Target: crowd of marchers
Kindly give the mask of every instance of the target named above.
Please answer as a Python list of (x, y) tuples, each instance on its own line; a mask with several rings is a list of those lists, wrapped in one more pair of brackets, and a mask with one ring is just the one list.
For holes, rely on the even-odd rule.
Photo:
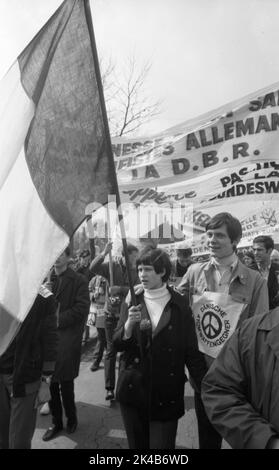
[[(56, 438), (65, 426), (68, 434), (74, 433), (78, 426), (78, 412), (75, 402), (75, 380), (79, 373), (82, 345), (89, 337), (89, 327), (95, 325), (97, 332), (90, 374), (100, 368), (100, 362), (104, 359), (104, 386), (105, 400), (118, 400), (130, 449), (174, 449), (178, 423), (184, 412), (184, 382), (189, 381), (194, 391), (194, 399), (200, 449), (221, 449), (224, 438), (233, 449), (262, 449), (279, 448), (279, 402), (278, 398), (279, 364), (279, 255), (270, 236), (262, 235), (256, 237), (251, 248), (240, 254), (237, 248), (242, 236), (242, 229), (239, 220), (224, 211), (212, 217), (205, 226), (209, 254), (208, 259), (196, 262), (193, 258), (191, 247), (177, 248), (175, 259), (149, 239), (141, 249), (128, 243), (121, 256), (112, 257), (112, 243), (108, 242), (97, 255), (86, 249), (73, 258), (69, 246), (60, 255), (40, 289), (31, 309), (15, 337), (0, 359), (0, 449), (31, 449), (38, 406), (41, 414), (52, 414), (52, 424), (41, 438), (46, 441)], [(224, 324), (228, 333), (223, 334)], [(119, 366), (116, 360), (119, 353)]]

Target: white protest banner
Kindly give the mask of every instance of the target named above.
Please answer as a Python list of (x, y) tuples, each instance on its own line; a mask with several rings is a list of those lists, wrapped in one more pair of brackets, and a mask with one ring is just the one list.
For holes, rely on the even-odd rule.
[[(278, 130), (279, 126), (279, 82), (252, 94), (221, 107), (216, 110), (170, 129), (156, 136), (128, 140), (120, 138), (113, 139), (113, 144), (118, 180), (122, 196), (133, 201), (142, 198), (161, 204), (166, 201), (184, 201), (189, 199), (193, 202), (202, 203), (215, 197), (229, 197), (246, 198), (251, 195), (259, 197), (265, 194), (277, 194), (279, 190), (278, 177), (279, 161), (277, 155), (279, 140)], [(205, 179), (206, 185), (202, 184)]]
[(187, 181), (154, 188), (149, 187), (127, 186), (120, 187), (122, 200), (138, 203), (144, 203), (151, 202), (159, 205), (166, 204), (177, 204), (192, 203), (196, 205), (220, 205), (220, 200), (227, 198), (238, 200), (243, 200), (252, 195), (253, 198), (262, 199), (269, 195), (277, 195), (279, 192), (279, 159), (278, 162), (270, 161), (246, 165), (231, 169), (231, 171), (223, 170), (212, 174)]

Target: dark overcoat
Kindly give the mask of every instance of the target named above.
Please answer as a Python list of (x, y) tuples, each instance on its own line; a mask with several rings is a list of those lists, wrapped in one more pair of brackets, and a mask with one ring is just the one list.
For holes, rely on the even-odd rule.
[(208, 417), (216, 429), (229, 444), (235, 449), (265, 449), (271, 437), (279, 437), (279, 402), (278, 395), (279, 373), (279, 307), (275, 309), (264, 315), (257, 315), (242, 323), (226, 343), (206, 375), (203, 382), (202, 391), (202, 397)]
[(57, 382), (72, 380), (78, 376), (80, 363), (82, 338), (84, 327), (89, 311), (89, 304), (90, 306), (88, 283), (85, 277), (68, 268), (62, 275), (57, 278), (54, 288), (54, 293), (58, 308), (58, 332), (59, 336), (58, 353), (55, 370), (53, 378), (53, 382)]
[[(149, 420), (165, 421), (177, 419), (184, 414), (184, 387), (186, 379), (185, 370), (186, 365), (192, 378), (196, 384), (197, 390), (200, 390), (201, 382), (206, 370), (205, 362), (202, 354), (199, 352), (192, 313), (187, 301), (178, 293), (170, 289), (171, 299), (165, 307), (159, 322), (152, 335), (144, 330), (140, 334), (140, 338), (143, 354), (141, 358), (135, 323), (131, 339), (123, 340), (124, 327), (128, 314), (128, 307), (126, 303), (122, 304), (120, 318), (114, 336), (114, 346), (119, 351), (124, 351), (120, 359), (119, 376), (122, 369), (142, 361), (143, 367), (144, 381), (147, 385), (145, 393), (149, 396)], [(150, 319), (144, 301), (143, 293), (136, 298), (142, 306), (142, 318)]]

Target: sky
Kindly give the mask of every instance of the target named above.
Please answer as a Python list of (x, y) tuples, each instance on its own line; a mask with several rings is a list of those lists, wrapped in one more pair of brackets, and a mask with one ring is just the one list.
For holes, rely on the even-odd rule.
[[(157, 133), (273, 83), (279, 81), (279, 30), (278, 26), (279, 10), (279, 0), (90, 0), (98, 54), (105, 58), (111, 57), (120, 67), (126, 63), (129, 56), (134, 55), (139, 64), (150, 61), (152, 65), (146, 84), (148, 92), (153, 99), (162, 101), (162, 112), (140, 131), (140, 135)], [(18, 55), (61, 3), (61, 0), (0, 0), (0, 76), (1, 78)]]

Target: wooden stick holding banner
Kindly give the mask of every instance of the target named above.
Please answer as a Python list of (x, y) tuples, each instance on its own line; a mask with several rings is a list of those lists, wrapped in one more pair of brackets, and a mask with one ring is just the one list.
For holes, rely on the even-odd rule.
[[(113, 265), (111, 249), (108, 254), (109, 256), (109, 268), (110, 282), (110, 286), (111, 288), (114, 284), (113, 273)], [(109, 207), (107, 204), (107, 226), (108, 240), (110, 243), (111, 239), (111, 227), (110, 220)]]
[(84, 0), (85, 13), (91, 44), (92, 53), (94, 62), (96, 77), (99, 93), (100, 101), (103, 117), (105, 137), (105, 144), (108, 154), (111, 166), (110, 169), (111, 176), (114, 188), (113, 188), (116, 198), (116, 203), (118, 211), (118, 216), (125, 260), (129, 287), (131, 296), (132, 304), (136, 306), (136, 299), (131, 272), (129, 264), (129, 260), (123, 214), (121, 207), (121, 203), (117, 179), (112, 148), (107, 116), (105, 103), (98, 57), (94, 33), (89, 0)]

